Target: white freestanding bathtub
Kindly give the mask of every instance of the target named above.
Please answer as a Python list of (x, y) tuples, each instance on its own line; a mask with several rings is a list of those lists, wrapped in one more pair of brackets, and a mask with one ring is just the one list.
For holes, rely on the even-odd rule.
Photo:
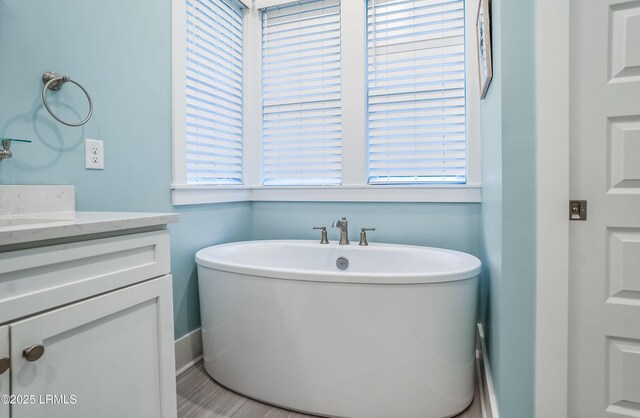
[[(474, 390), (475, 329), (479, 260), (469, 254), (443, 249), (400, 245), (380, 244), (342, 246), (308, 241), (254, 241), (219, 245), (203, 249), (197, 255), (205, 370), (220, 384), (249, 397), (286, 408), (326, 416), (376, 418), (405, 418), (447, 417), (459, 413), (472, 401)], [(337, 268), (336, 259), (346, 257), (350, 265), (343, 271)]]

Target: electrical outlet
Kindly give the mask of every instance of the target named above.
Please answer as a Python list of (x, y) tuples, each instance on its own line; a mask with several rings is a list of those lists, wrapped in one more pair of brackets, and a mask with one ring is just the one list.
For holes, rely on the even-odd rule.
[(86, 169), (91, 169), (104, 170), (104, 154), (103, 141), (90, 139), (85, 139), (85, 165)]

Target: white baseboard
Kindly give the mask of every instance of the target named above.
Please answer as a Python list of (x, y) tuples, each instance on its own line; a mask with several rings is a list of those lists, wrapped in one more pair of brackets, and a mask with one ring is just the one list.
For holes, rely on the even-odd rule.
[(478, 377), (482, 415), (483, 418), (499, 418), (497, 401), (495, 392), (486, 349), (484, 329), (482, 324), (478, 322), (477, 327), (478, 335), (476, 353), (476, 365)]
[(202, 359), (202, 343), (201, 328), (199, 328), (174, 341), (175, 343), (176, 375), (179, 375), (194, 365)]

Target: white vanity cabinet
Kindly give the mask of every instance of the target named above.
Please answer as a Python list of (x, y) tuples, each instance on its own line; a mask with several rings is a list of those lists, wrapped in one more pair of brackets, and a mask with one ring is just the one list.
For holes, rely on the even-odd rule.
[[(2, 364), (0, 378), (0, 398), (7, 397), (10, 393), (10, 369), (6, 367), (10, 360), (9, 329), (8, 326), (0, 326), (0, 361), (5, 364)], [(4, 418), (8, 417), (10, 408), (9, 403), (0, 401), (0, 418)]]
[(76, 237), (74, 241), (4, 252), (0, 253), (0, 367), (4, 356), (9, 358), (10, 368), (0, 375), (0, 418), (111, 418), (115, 417), (150, 418), (176, 418), (176, 406), (172, 295), (168, 230), (162, 225), (156, 230), (147, 228), (134, 233), (124, 230), (122, 235), (84, 239)]

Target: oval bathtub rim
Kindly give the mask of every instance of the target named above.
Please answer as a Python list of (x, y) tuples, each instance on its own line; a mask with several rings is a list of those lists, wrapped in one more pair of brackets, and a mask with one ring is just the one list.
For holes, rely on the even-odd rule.
[[(198, 251), (195, 256), (198, 267), (214, 270), (258, 277), (308, 282), (314, 282), (364, 284), (404, 285), (417, 284), (430, 284), (461, 281), (477, 277), (481, 271), (481, 261), (476, 257), (470, 254), (454, 250), (432, 247), (385, 243), (370, 243), (369, 246), (382, 247), (407, 248), (416, 250), (428, 250), (459, 255), (472, 258), (474, 266), (470, 268), (443, 273), (366, 273), (343, 271), (334, 271), (272, 268), (265, 266), (245, 265), (237, 263), (213, 261), (203, 255), (213, 248), (220, 248), (245, 244), (276, 243), (312, 244), (319, 245), (315, 240), (253, 240), (251, 241), (239, 241), (209, 246)], [(365, 250), (365, 248), (357, 246), (352, 243), (349, 248)]]

